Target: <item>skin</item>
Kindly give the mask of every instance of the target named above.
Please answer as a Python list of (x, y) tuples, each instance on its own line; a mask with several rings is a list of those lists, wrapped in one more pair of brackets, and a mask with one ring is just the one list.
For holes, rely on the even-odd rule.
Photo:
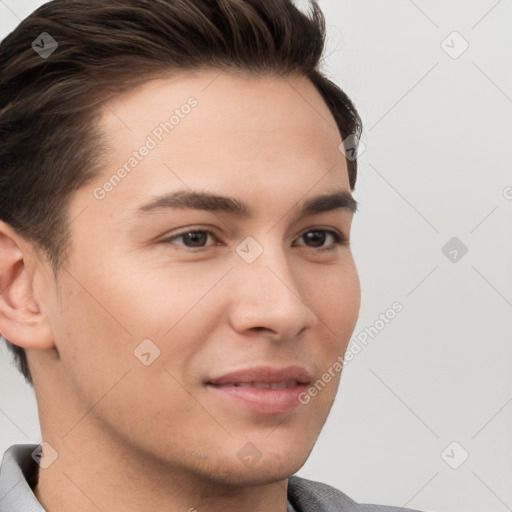
[[(57, 281), (47, 263), (30, 244), (4, 223), (0, 223), (1, 276), (0, 332), (26, 350), (34, 381), (43, 438), (59, 455), (47, 469), (41, 468), (35, 495), (48, 511), (176, 511), (196, 509), (201, 512), (245, 510), (275, 512), (286, 511), (287, 478), (304, 466), (335, 400), (340, 373), (309, 403), (280, 414), (259, 414), (224, 399), (205, 387), (204, 379), (258, 364), (275, 366), (302, 365), (312, 373), (314, 383), (345, 351), (359, 315), (360, 284), (349, 244), (340, 245), (328, 234), (321, 249), (302, 236), (318, 227), (337, 230), (349, 238), (353, 213), (343, 208), (296, 220), (297, 202), (338, 189), (350, 192), (346, 161), (339, 149), (341, 138), (332, 115), (311, 82), (302, 76), (245, 78), (205, 70), (152, 81), (108, 101), (99, 124), (110, 150), (99, 178), (73, 194), (70, 206), (72, 253)], [(163, 209), (139, 216), (133, 211), (161, 193), (185, 188), (206, 190), (244, 200), (254, 211), (254, 218), (244, 219), (224, 213), (182, 209)], [(102, 201), (93, 196), (94, 187), (101, 187), (155, 128), (192, 95), (199, 103)], [(134, 355), (134, 349), (147, 337), (160, 349), (160, 356), (146, 367)], [(250, 265), (234, 250), (249, 235), (259, 243), (264, 252)], [(187, 230), (212, 229), (200, 252), (185, 238), (163, 241)], [(254, 465), (244, 464), (236, 454), (250, 441), (262, 456)]]

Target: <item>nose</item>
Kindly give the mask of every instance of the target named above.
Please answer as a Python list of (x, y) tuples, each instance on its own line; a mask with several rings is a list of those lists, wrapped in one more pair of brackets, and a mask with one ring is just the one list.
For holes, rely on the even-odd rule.
[(319, 320), (302, 291), (309, 287), (301, 285), (301, 281), (308, 279), (291, 270), (290, 264), (283, 249), (274, 245), (267, 244), (259, 257), (250, 264), (243, 260), (238, 261), (232, 276), (236, 281), (233, 286), (235, 291), (232, 295), (230, 319), (233, 328), (239, 332), (245, 334), (250, 331), (263, 332), (273, 340), (292, 339), (296, 337), (305, 329), (314, 327)]

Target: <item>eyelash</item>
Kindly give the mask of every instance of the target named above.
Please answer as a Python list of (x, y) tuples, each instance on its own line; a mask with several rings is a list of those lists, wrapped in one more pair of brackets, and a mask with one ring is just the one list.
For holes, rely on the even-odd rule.
[[(335, 249), (337, 245), (348, 245), (349, 242), (345, 236), (337, 231), (331, 229), (319, 228), (312, 228), (314, 229), (309, 229), (300, 235), (299, 238), (311, 232), (324, 232), (333, 236), (335, 241), (331, 247), (319, 247), (319, 248), (303, 246), (312, 249), (316, 249), (320, 251), (331, 251)], [(213, 238), (217, 239), (215, 235), (212, 231), (205, 229), (190, 229), (162, 240), (162, 243), (170, 243), (174, 240), (192, 233), (205, 233), (212, 236)], [(184, 246), (188, 251), (194, 253), (206, 250), (213, 246), (197, 247), (196, 248)]]

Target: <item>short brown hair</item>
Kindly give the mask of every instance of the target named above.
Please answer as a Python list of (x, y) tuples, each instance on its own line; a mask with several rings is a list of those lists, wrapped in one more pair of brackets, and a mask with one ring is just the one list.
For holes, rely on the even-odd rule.
[[(331, 111), (343, 140), (352, 135), (357, 142), (361, 133), (362, 123), (356, 109), (346, 94), (319, 70), (325, 42), (325, 20), (316, 0), (311, 0), (309, 17), (290, 0), (54, 0), (42, 6), (24, 20), (0, 44), (0, 218), (33, 244), (35, 250), (45, 255), (57, 276), (68, 254), (70, 235), (68, 212), (69, 200), (73, 193), (96, 177), (101, 167), (102, 141), (94, 122), (104, 101), (110, 96), (174, 71), (207, 69), (230, 70), (244, 74), (303, 75), (312, 81)], [(44, 33), (48, 33), (58, 44), (57, 49), (44, 59), (31, 45)], [(33, 385), (24, 350), (6, 340), (8, 347), (13, 351), (16, 364), (29, 383)], [(347, 159), (350, 188), (354, 190), (357, 174), (357, 159)]]

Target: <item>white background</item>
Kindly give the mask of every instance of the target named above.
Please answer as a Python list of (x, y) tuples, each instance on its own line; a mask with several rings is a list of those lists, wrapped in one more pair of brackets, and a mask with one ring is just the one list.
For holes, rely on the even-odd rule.
[[(512, 202), (506, 197), (512, 181), (512, 2), (504, 0), (449, 0), (433, 2), (422, 0), (319, 0), (329, 27), (324, 71), (351, 96), (361, 114), (365, 127), (355, 197), (361, 203), (352, 228), (352, 245), (362, 284), (362, 308), (353, 338), (375, 323), (396, 300), (404, 309), (372, 338), (345, 368), (337, 401), (310, 458), (298, 475), (335, 486), (359, 502), (405, 506), (426, 511), (497, 512), (512, 510)], [(0, 351), (0, 455), (10, 444), (41, 442), (33, 393), (10, 364), (3, 344)], [(1, 39), (43, 1), (0, 0), (0, 35)], [(441, 250), (453, 236), (469, 249), (454, 263)], [(460, 463), (465, 452), (470, 456), (456, 469), (450, 468)]]

